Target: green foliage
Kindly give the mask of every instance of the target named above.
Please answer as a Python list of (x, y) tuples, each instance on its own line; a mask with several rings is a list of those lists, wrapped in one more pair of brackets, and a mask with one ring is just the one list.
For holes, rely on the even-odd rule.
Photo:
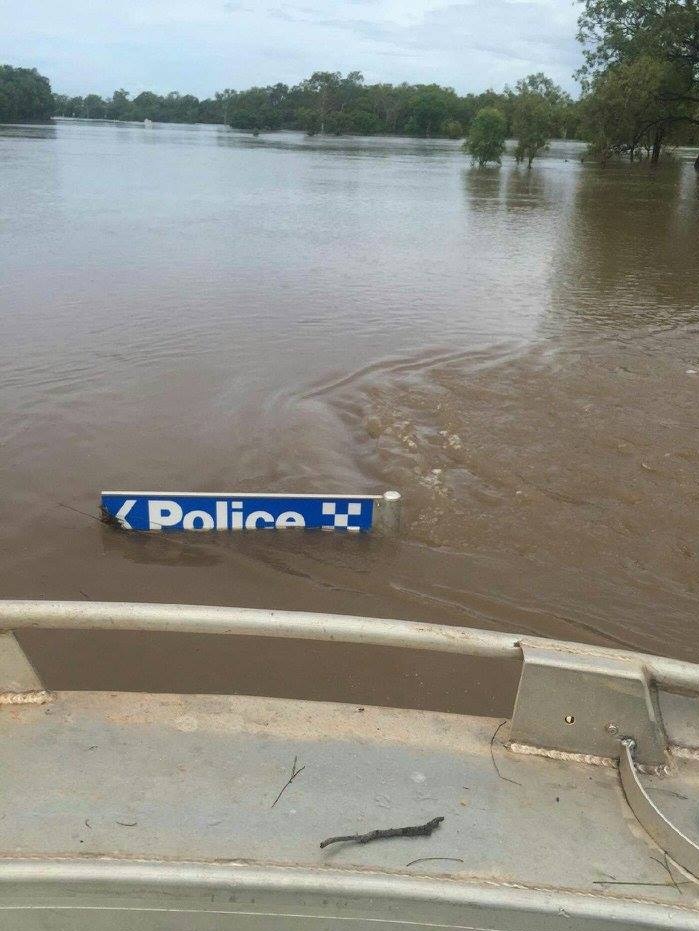
[(54, 113), (54, 101), (49, 80), (38, 73), (36, 69), (16, 68), (9, 65), (0, 65), (0, 123), (6, 123), (49, 120)]
[(311, 133), (404, 134), (422, 136), (461, 138), (465, 126), (482, 103), (504, 99), (492, 90), (483, 95), (459, 97), (454, 90), (436, 85), (380, 84), (366, 86), (361, 73), (354, 71), (344, 76), (339, 72), (315, 72), (307, 79), (292, 87), (281, 83), (239, 91), (228, 89), (211, 99), (199, 101), (190, 95), (169, 94), (164, 97), (145, 90), (131, 100), (126, 90), (115, 91), (112, 97), (105, 99), (93, 94), (83, 97), (56, 96), (56, 115), (71, 117), (141, 121), (147, 118), (157, 122), (202, 122), (227, 123), (235, 128), (248, 131), (287, 129), (299, 129)]
[(692, 127), (699, 127), (699, 4), (694, 0), (581, 0), (584, 8), (579, 20), (579, 39), (584, 45), (585, 64), (580, 72), (585, 93), (581, 108), (585, 128), (594, 152), (604, 161), (615, 155), (627, 155), (633, 159), (639, 146), (646, 148), (654, 162), (658, 161), (664, 143), (691, 140)]
[(410, 102), (411, 115), (406, 124), (407, 134), (424, 137), (429, 137), (441, 135), (442, 128), (449, 118), (450, 114), (450, 108), (444, 94), (444, 89), (434, 86), (418, 91), (412, 98)]
[(584, 8), (579, 20), (578, 37), (584, 46), (585, 65), (581, 71), (583, 78), (604, 71), (611, 65), (646, 56), (669, 62), (684, 63), (697, 79), (696, 67), (699, 62), (699, 6), (695, 0), (580, 0)]
[(288, 93), (287, 85), (279, 83), (268, 87), (255, 87), (243, 92), (231, 92), (228, 101), (224, 120), (243, 130), (276, 130), (282, 125)]
[(673, 86), (673, 68), (646, 55), (636, 59), (613, 65), (593, 77), (582, 103), (582, 125), (590, 144), (590, 152), (605, 163), (612, 157), (628, 157), (632, 161), (645, 150), (652, 155), (654, 147), (672, 137), (674, 122), (671, 117), (678, 109), (678, 104), (668, 98)]
[[(479, 94), (458, 95), (453, 89), (435, 84), (365, 84), (362, 73), (317, 72), (293, 87), (282, 83), (239, 91), (227, 89), (205, 100), (175, 92), (162, 96), (146, 90), (131, 98), (128, 92), (119, 88), (108, 99), (92, 93), (84, 97), (54, 96), (55, 115), (81, 118), (137, 121), (225, 123), (248, 132), (296, 129), (312, 134), (390, 134), (459, 139), (468, 134), (477, 112), (495, 108), (505, 117), (506, 134), (517, 137), (516, 157), (530, 164), (552, 138), (580, 138), (582, 133), (592, 144), (592, 150), (604, 159), (617, 155), (636, 156), (648, 145), (655, 156), (664, 143), (699, 143), (699, 64), (685, 61), (691, 45), (679, 26), (686, 21), (671, 17), (666, 33), (654, 25), (649, 38), (634, 40), (628, 22), (620, 26), (612, 17), (622, 9), (638, 10), (637, 0), (581, 0), (585, 6), (580, 28), (589, 43), (602, 43), (596, 50), (588, 43), (583, 101), (575, 102), (542, 73), (532, 74), (500, 93), (491, 88)], [(692, 28), (696, 18), (688, 2), (649, 0), (642, 5), (651, 10), (681, 8), (692, 17), (687, 21)], [(652, 114), (655, 121), (644, 131), (633, 114)], [(623, 69), (638, 61), (637, 70), (626, 74)], [(662, 72), (655, 72), (648, 63), (663, 64)], [(638, 48), (653, 47), (653, 54), (638, 52)], [(0, 83), (0, 113), (3, 99)]]
[(215, 95), (214, 99), (200, 100), (192, 95), (181, 95), (177, 91), (162, 96), (149, 91), (144, 91), (131, 100), (128, 92), (120, 88), (107, 99), (95, 94), (89, 94), (84, 97), (71, 97), (64, 95), (54, 95), (54, 113), (58, 116), (88, 119), (100, 119), (130, 121), (142, 121), (148, 119), (158, 122), (191, 123), (225, 123), (232, 91), (225, 91)]
[[(252, 99), (249, 90), (233, 95), (233, 103), (228, 112), (228, 120), (233, 127), (247, 129), (254, 123), (271, 127), (300, 129), (313, 134), (319, 132), (339, 135), (347, 133), (370, 134), (395, 134), (431, 137), (461, 138), (477, 110), (494, 103), (505, 109), (505, 96), (489, 90), (484, 94), (461, 97), (452, 89), (435, 85), (384, 84), (366, 85), (360, 72), (351, 72), (344, 77), (338, 72), (315, 72), (308, 79), (293, 87), (285, 89), (286, 93), (271, 104), (278, 117), (273, 122), (265, 109), (267, 102), (264, 98)], [(263, 88), (255, 90), (270, 93), (273, 88)]]
[(569, 96), (542, 72), (528, 76), (517, 83), (515, 92), (509, 91), (511, 115), (511, 131), (517, 142), (515, 157), (518, 163), (526, 160), (530, 169), (534, 158), (547, 148), (550, 139), (563, 134), (568, 112), (572, 102)]
[(377, 114), (373, 112), (364, 110), (358, 110), (351, 114), (351, 119), (347, 131), (360, 135), (372, 135), (380, 133), (383, 128), (379, 118)]
[(478, 111), (471, 125), (467, 140), (464, 144), (464, 149), (470, 154), (472, 161), (482, 167), (489, 162), (501, 163), (501, 158), (504, 151), (507, 132), (507, 122), (503, 113), (494, 107), (487, 107)]
[(531, 169), (534, 158), (548, 147), (549, 140), (552, 134), (552, 119), (551, 108), (543, 98), (537, 94), (529, 92), (525, 92), (518, 95), (515, 103), (512, 126), (513, 134), (517, 140), (515, 152), (515, 158), (518, 163), (526, 160)]
[(310, 136), (315, 136), (320, 130), (321, 126), (319, 113), (309, 108), (301, 108), (297, 113), (297, 120), (299, 127), (305, 131)]
[(464, 136), (463, 127), (459, 121), (451, 119), (450, 120), (446, 120), (442, 127), (442, 134), (450, 139), (460, 139)]

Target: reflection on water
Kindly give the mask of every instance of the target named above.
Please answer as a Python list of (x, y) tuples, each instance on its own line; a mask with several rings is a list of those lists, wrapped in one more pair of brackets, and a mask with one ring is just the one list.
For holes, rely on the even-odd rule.
[[(292, 133), (245, 135), (222, 128), (73, 122), (48, 127), (0, 127), (0, 371), (0, 561), (3, 596), (203, 602), (428, 619), (624, 645), (696, 659), (697, 467), (696, 401), (699, 384), (698, 183), (687, 152), (659, 170), (581, 164), (581, 145), (557, 142), (529, 173), (506, 159), (501, 169), (474, 170), (455, 142), (307, 137)], [(458, 709), (505, 710), (515, 681), (513, 671), (383, 651), (374, 658), (348, 650), (135, 637), (30, 636), (34, 658), (58, 684), (68, 683), (66, 642), (82, 650), (81, 685), (233, 689)], [(63, 504), (93, 514), (101, 487), (378, 492), (396, 486), (406, 497), (406, 525), (399, 540), (306, 534), (151, 538), (114, 534)]]
[(0, 137), (8, 139), (14, 138), (31, 139), (52, 139), (56, 137), (56, 126), (52, 123), (48, 124), (31, 124), (27, 125), (23, 124), (0, 124)]
[(593, 166), (582, 173), (576, 191), (561, 266), (556, 275), (556, 286), (561, 297), (559, 311), (573, 313), (579, 322), (587, 321), (596, 325), (679, 325), (696, 319), (699, 278), (695, 252), (699, 228), (696, 193), (699, 186), (687, 164), (672, 162), (656, 173), (642, 165), (631, 171), (624, 168), (599, 169)]

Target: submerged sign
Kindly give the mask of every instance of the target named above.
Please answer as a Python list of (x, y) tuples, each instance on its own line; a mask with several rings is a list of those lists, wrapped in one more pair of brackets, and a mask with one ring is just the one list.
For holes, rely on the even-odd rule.
[(176, 493), (142, 492), (103, 492), (101, 497), (102, 511), (106, 519), (117, 521), (123, 529), (141, 531), (224, 531), (299, 528), (360, 532), (373, 529), (377, 512), (398, 508), (400, 496), (396, 491), (377, 496)]

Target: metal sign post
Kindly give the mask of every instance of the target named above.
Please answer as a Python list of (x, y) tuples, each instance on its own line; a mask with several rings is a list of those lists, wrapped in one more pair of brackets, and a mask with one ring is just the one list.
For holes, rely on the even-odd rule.
[(375, 529), (393, 533), (397, 531), (400, 523), (401, 494), (393, 490), (381, 495), (258, 494), (209, 493), (187, 492), (182, 493), (107, 491), (101, 494), (102, 514), (109, 521), (116, 521), (125, 530), (153, 532), (162, 531), (212, 531), (263, 530), (299, 528), (346, 532), (367, 532)]

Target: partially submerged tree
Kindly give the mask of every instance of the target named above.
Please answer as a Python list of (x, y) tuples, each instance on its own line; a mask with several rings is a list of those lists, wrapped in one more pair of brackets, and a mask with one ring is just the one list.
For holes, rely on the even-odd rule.
[(493, 107), (487, 107), (478, 111), (472, 122), (464, 148), (470, 155), (473, 162), (483, 167), (489, 162), (501, 163), (501, 158), (504, 151), (507, 131), (507, 122), (503, 112)]
[(551, 118), (549, 108), (544, 100), (536, 95), (529, 93), (521, 96), (517, 99), (513, 117), (512, 128), (513, 134), (517, 141), (515, 152), (515, 158), (518, 164), (526, 160), (528, 169), (531, 169), (534, 158), (548, 147), (551, 134)]
[(590, 143), (590, 151), (604, 164), (614, 156), (628, 157), (632, 161), (645, 150), (655, 163), (659, 158), (662, 145), (672, 139), (675, 123), (673, 116), (679, 112), (678, 105), (666, 100), (673, 86), (673, 67), (646, 55), (637, 59), (611, 66), (593, 78), (582, 102), (582, 124)]
[(557, 135), (562, 135), (562, 128), (567, 116), (567, 110), (571, 103), (570, 97), (549, 78), (542, 73), (537, 73), (517, 82), (515, 93), (509, 91), (512, 119), (512, 134), (518, 140), (514, 155), (518, 163), (526, 160), (531, 169), (534, 158), (548, 147), (549, 140)]
[[(624, 149), (634, 152), (643, 134), (649, 134), (651, 161), (657, 164), (663, 146), (682, 125), (699, 125), (699, 5), (696, 0), (581, 0), (585, 8), (580, 17), (578, 37), (584, 46), (585, 64), (580, 72), (588, 96), (601, 98), (590, 105), (605, 113), (608, 126), (613, 122), (612, 110), (622, 118), (626, 126), (623, 143), (619, 139), (622, 131), (610, 132), (611, 152)], [(608, 152), (607, 135), (596, 142), (603, 152)], [(633, 76), (642, 78), (639, 84), (629, 79), (632, 74), (624, 69), (635, 68)], [(645, 123), (636, 119), (636, 114), (647, 109)]]

